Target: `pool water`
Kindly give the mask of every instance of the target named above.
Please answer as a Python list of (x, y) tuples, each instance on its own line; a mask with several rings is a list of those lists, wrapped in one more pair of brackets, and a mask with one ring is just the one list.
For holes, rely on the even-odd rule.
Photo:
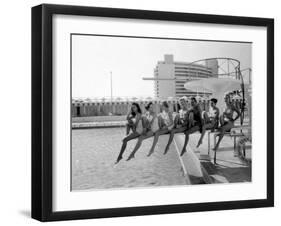
[(126, 161), (128, 156), (136, 144), (136, 140), (131, 140), (128, 144), (122, 160), (117, 165), (115, 162), (120, 150), (122, 143), (122, 139), (125, 134), (125, 128), (103, 128), (99, 129), (78, 129), (72, 130), (72, 163), (71, 178), (72, 190), (102, 189), (125, 188), (182, 185), (186, 184), (185, 178), (183, 174), (178, 156), (176, 152), (174, 144), (172, 144), (168, 153), (163, 156), (163, 152), (168, 140), (168, 135), (161, 136), (153, 154), (149, 157), (146, 156), (149, 151), (152, 144), (152, 138), (145, 140), (139, 150), (136, 154), (134, 160)]

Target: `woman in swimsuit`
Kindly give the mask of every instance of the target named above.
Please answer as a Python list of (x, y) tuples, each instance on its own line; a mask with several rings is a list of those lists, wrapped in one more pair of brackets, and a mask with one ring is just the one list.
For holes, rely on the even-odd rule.
[(153, 143), (151, 148), (147, 156), (150, 156), (154, 151), (156, 145), (158, 141), (160, 135), (168, 134), (173, 128), (174, 127), (173, 116), (172, 112), (169, 111), (169, 106), (167, 102), (168, 101), (163, 101), (161, 105), (162, 112), (160, 113), (158, 118), (159, 122), (159, 130), (155, 132), (154, 137)]
[(132, 109), (136, 108), (136, 105), (132, 104), (132, 105), (127, 115), (126, 120), (127, 118), (126, 129), (126, 134), (127, 136), (130, 132), (131, 129), (132, 131), (133, 132), (134, 132), (136, 128), (136, 124), (135, 126), (136, 120), (136, 115), (137, 115), (135, 111)]
[(131, 109), (131, 113), (130, 113), (127, 115), (131, 114), (136, 116), (132, 119), (131, 120), (133, 124), (132, 127), (132, 132), (125, 137), (122, 141), (123, 142), (122, 145), (121, 149), (115, 164), (117, 164), (122, 158), (122, 156), (127, 146), (127, 142), (131, 140), (135, 139), (141, 135), (143, 131), (143, 123), (141, 111), (140, 107), (138, 103), (132, 103)]
[(189, 123), (189, 115), (188, 102), (186, 97), (182, 97), (181, 99), (180, 97), (179, 103), (181, 108), (178, 115), (176, 115), (174, 122), (174, 127), (170, 132), (170, 136), (167, 145), (165, 149), (164, 154), (168, 154), (167, 153), (172, 142), (175, 134), (178, 133), (185, 132), (188, 128), (190, 126)]
[(183, 147), (181, 153), (181, 157), (186, 151), (186, 147), (188, 143), (189, 139), (189, 135), (198, 131), (201, 133), (203, 132), (204, 124), (204, 122), (202, 116), (202, 112), (201, 108), (197, 102), (196, 98), (192, 97), (194, 98), (191, 98), (191, 104), (192, 108), (189, 113), (189, 123), (190, 127), (185, 131), (185, 139)]
[[(222, 139), (226, 132), (229, 132), (234, 126), (234, 122), (239, 118), (241, 114), (239, 110), (231, 103), (230, 96), (226, 95), (225, 98), (226, 108), (220, 118), (220, 122), (221, 126), (219, 129), (220, 132), (218, 141), (213, 150), (217, 150)], [(233, 120), (234, 113), (236, 113), (237, 114), (235, 118)]]
[(210, 101), (210, 105), (209, 110), (208, 112), (204, 111), (202, 112), (204, 123), (203, 127), (202, 128), (202, 132), (199, 140), (197, 145), (197, 149), (202, 143), (202, 141), (204, 137), (206, 130), (214, 130), (218, 128), (219, 122), (219, 110), (217, 106), (216, 108), (217, 100), (216, 98), (212, 98)]
[(144, 122), (144, 126), (142, 134), (138, 137), (138, 140), (132, 152), (129, 156), (127, 160), (128, 161), (135, 157), (135, 154), (139, 149), (143, 141), (144, 140), (153, 136), (158, 129), (159, 131), (159, 125), (158, 118), (156, 114), (153, 109), (153, 103), (151, 102), (145, 106), (146, 112), (143, 118)]

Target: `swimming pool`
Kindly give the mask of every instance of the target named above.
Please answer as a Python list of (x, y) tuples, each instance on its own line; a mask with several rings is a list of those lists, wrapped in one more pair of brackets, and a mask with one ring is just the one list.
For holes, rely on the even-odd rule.
[(125, 128), (102, 128), (98, 129), (80, 129), (72, 130), (72, 167), (71, 178), (72, 190), (105, 189), (143, 187), (161, 186), (182, 185), (187, 184), (183, 174), (180, 162), (176, 152), (174, 144), (172, 144), (167, 155), (163, 155), (164, 148), (167, 143), (168, 135), (161, 136), (153, 154), (149, 157), (146, 156), (151, 146), (153, 137), (145, 140), (139, 150), (136, 154), (136, 158), (129, 161), (125, 161), (136, 143), (136, 140), (130, 141), (124, 154), (123, 158), (118, 164), (114, 164), (119, 153), (121, 145), (121, 141), (125, 134)]

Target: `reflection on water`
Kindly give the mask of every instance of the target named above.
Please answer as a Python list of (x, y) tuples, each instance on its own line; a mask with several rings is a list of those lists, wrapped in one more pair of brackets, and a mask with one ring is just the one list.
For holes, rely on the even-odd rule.
[(85, 129), (72, 131), (72, 190), (96, 189), (117, 188), (142, 187), (180, 185), (185, 184), (185, 179), (182, 172), (179, 160), (173, 145), (167, 155), (163, 155), (164, 148), (168, 139), (167, 135), (161, 136), (152, 156), (148, 157), (146, 156), (151, 146), (153, 138), (148, 139), (143, 142), (142, 146), (136, 154), (136, 158), (126, 162), (127, 157), (134, 147), (136, 140), (130, 141), (125, 152), (122, 160), (116, 165), (114, 164), (119, 152), (121, 145), (121, 141), (125, 133), (125, 128), (106, 128), (104, 129)]

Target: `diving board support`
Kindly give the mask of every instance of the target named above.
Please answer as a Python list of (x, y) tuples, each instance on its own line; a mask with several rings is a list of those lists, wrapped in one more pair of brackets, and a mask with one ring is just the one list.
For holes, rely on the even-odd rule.
[(183, 144), (184, 140), (184, 136), (179, 134), (176, 134), (173, 141), (174, 141), (175, 147), (176, 150), (181, 164), (183, 169), (184, 173), (185, 174), (189, 184), (205, 183), (208, 184), (212, 183), (212, 181), (210, 177), (205, 169), (201, 163), (200, 159), (197, 156), (189, 145), (188, 143), (187, 148), (187, 150), (183, 156), (180, 156), (180, 148)]
[(175, 145), (176, 150), (178, 155), (178, 157), (180, 161), (181, 166), (183, 170), (185, 178), (186, 178), (187, 184), (191, 184), (191, 182), (185, 166), (182, 158), (180, 155), (179, 149), (177, 143), (176, 144), (175, 139), (173, 139), (173, 141)]

